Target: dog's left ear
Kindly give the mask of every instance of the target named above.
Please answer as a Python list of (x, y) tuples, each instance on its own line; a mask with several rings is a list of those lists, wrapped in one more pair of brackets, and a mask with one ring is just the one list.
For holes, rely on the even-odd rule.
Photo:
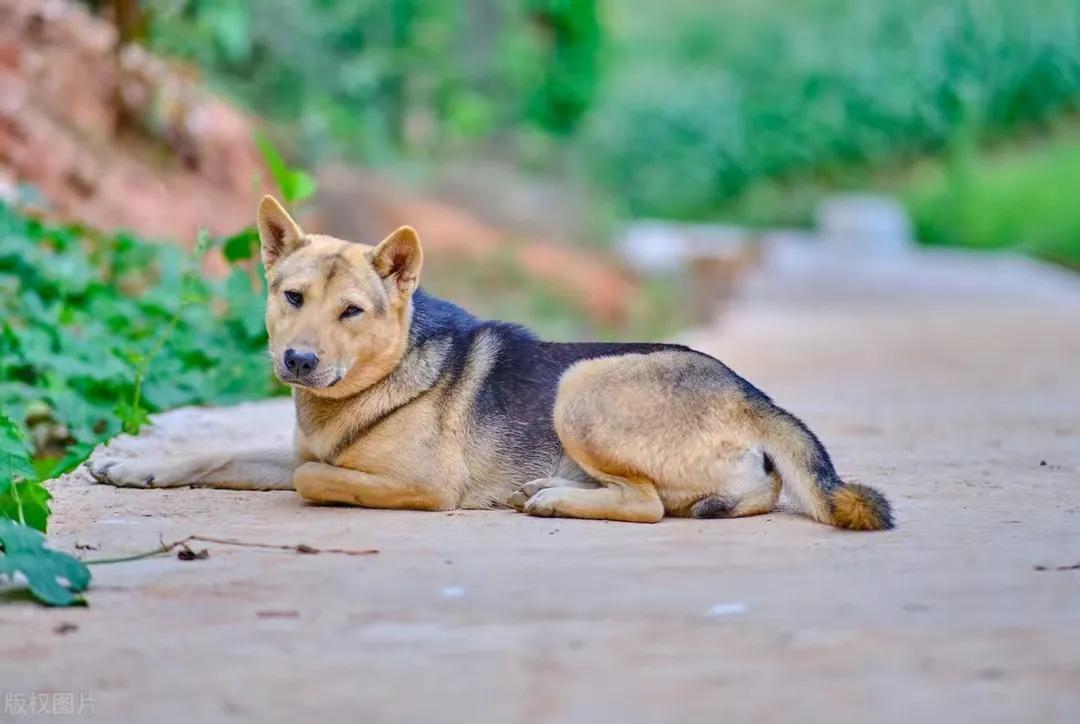
[(260, 238), (262, 257), (265, 269), (269, 270), (276, 263), (306, 243), (304, 233), (299, 226), (289, 215), (277, 200), (268, 195), (263, 197), (257, 212), (257, 226)]
[(400, 295), (404, 298), (411, 294), (417, 287), (423, 258), (419, 237), (412, 227), (402, 226), (381, 242), (371, 252), (371, 262), (378, 275), (385, 280), (394, 284)]

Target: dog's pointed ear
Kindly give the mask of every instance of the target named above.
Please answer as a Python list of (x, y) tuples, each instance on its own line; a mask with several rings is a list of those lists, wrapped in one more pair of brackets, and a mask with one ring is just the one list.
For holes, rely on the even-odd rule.
[(289, 215), (277, 200), (268, 195), (262, 198), (257, 213), (257, 224), (261, 245), (261, 253), (264, 267), (267, 271), (280, 260), (305, 244), (305, 235), (299, 226)]
[(402, 297), (406, 297), (417, 288), (423, 257), (420, 241), (417, 232), (411, 227), (403, 225), (381, 242), (371, 252), (371, 262), (378, 275), (385, 280), (393, 283)]

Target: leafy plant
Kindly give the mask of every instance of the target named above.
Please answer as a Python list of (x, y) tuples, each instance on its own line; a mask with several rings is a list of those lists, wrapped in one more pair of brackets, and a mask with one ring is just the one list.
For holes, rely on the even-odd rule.
[(26, 580), (33, 596), (47, 605), (64, 606), (82, 602), (78, 595), (90, 582), (90, 573), (84, 564), (67, 554), (44, 548), (44, 532), (49, 513), (48, 502), (51, 496), (42, 484), (32, 463), (29, 449), (18, 427), (6, 416), (0, 415), (0, 576), (13, 582), (20, 573)]
[[(254, 268), (258, 234), (250, 228), (218, 241), (201, 232), (192, 255), (125, 234), (107, 235), (77, 226), (52, 226), (0, 202), (0, 410), (0, 517), (3, 527), (5, 557), (0, 559), (0, 572), (11, 578), (18, 571), (27, 578), (35, 595), (47, 603), (66, 606), (87, 583), (71, 558), (44, 548), (41, 540), (21, 529), (45, 533), (51, 496), (42, 481), (71, 471), (88, 457), (96, 445), (121, 431), (136, 435), (153, 412), (187, 404), (228, 403), (284, 391), (265, 365), (266, 336), (263, 324), (264, 279)], [(266, 138), (258, 142), (284, 198), (299, 202), (315, 191), (315, 182), (306, 172), (289, 167)], [(233, 268), (225, 280), (202, 277), (199, 270), (207, 252), (218, 245)], [(67, 589), (56, 581), (66, 579)]]
[(37, 471), (32, 463), (30, 450), (20, 429), (8, 418), (0, 413), (0, 518), (5, 517), (44, 532), (50, 511), (48, 505), (51, 496), (41, 483)]
[(35, 596), (55, 606), (73, 603), (90, 578), (76, 560), (43, 547), (41, 535), (47, 528), (50, 496), (42, 481), (72, 470), (85, 460), (96, 445), (121, 431), (136, 434), (152, 412), (188, 404), (229, 403), (281, 392), (265, 364), (266, 337), (262, 321), (262, 288), (251, 265), (238, 265), (225, 280), (202, 278), (198, 268), (207, 249), (219, 243), (202, 234), (194, 255), (123, 234), (105, 235), (82, 227), (49, 225), (0, 202), (0, 422), (0, 520), (4, 553), (0, 560), (0, 572), (10, 579), (18, 572), (25, 576)]
[(45, 604), (53, 606), (68, 606), (83, 603), (81, 592), (85, 591), (91, 581), (91, 573), (85, 564), (70, 555), (49, 549), (45, 545), (45, 536), (39, 531), (0, 517), (0, 576), (14, 581), (17, 574), (21, 574), (25, 579), (33, 596)]
[(449, 146), (480, 141), (494, 134), (536, 126), (556, 135), (571, 132), (592, 104), (601, 79), (602, 5), (598, 0), (470, 0), (389, 0), (357, 2), (264, 0), (148, 0), (142, 4), (148, 19), (148, 44), (157, 52), (194, 61), (263, 115), (298, 124), (309, 154), (342, 147), (375, 161), (415, 154), (435, 154)]
[[(7, 416), (21, 426), (37, 458), (55, 461), (59, 469), (68, 468), (96, 444), (121, 431), (136, 432), (149, 413), (186, 404), (229, 403), (280, 392), (265, 363), (265, 332), (262, 325), (262, 286), (250, 269), (235, 267), (227, 280), (202, 278), (197, 266), (201, 259), (171, 247), (143, 241), (126, 234), (104, 235), (81, 227), (48, 225), (0, 203), (0, 373), (0, 404)], [(43, 406), (47, 421), (28, 420), (28, 410)]]
[(187, 404), (228, 403), (281, 392), (265, 364), (266, 338), (262, 320), (263, 290), (250, 263), (241, 262), (225, 280), (202, 278), (198, 266), (209, 247), (221, 243), (201, 234), (194, 256), (124, 234), (106, 235), (81, 227), (48, 225), (0, 202), (0, 422), (0, 573), (10, 580), (21, 573), (38, 599), (51, 605), (71, 605), (89, 582), (89, 573), (77, 559), (43, 547), (51, 496), (42, 482), (81, 465), (96, 445), (121, 431), (136, 434), (152, 412)]

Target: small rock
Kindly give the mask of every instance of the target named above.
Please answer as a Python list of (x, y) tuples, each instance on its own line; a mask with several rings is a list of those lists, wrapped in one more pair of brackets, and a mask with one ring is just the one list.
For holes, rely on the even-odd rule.
[(731, 602), (727, 603), (719, 603), (714, 605), (707, 610), (707, 616), (716, 617), (741, 614), (747, 612), (747, 607), (745, 603), (739, 602)]

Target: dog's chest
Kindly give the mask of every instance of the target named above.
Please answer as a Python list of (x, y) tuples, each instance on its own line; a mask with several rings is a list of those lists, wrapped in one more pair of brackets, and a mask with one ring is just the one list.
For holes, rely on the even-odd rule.
[(416, 466), (419, 461), (425, 465), (446, 463), (433, 453), (441, 434), (445, 431), (432, 401), (422, 398), (405, 405), (388, 410), (381, 405), (363, 404), (342, 405), (334, 409), (325, 408), (318, 410), (297, 406), (298, 426), (310, 455), (329, 464), (369, 472), (379, 472)]

